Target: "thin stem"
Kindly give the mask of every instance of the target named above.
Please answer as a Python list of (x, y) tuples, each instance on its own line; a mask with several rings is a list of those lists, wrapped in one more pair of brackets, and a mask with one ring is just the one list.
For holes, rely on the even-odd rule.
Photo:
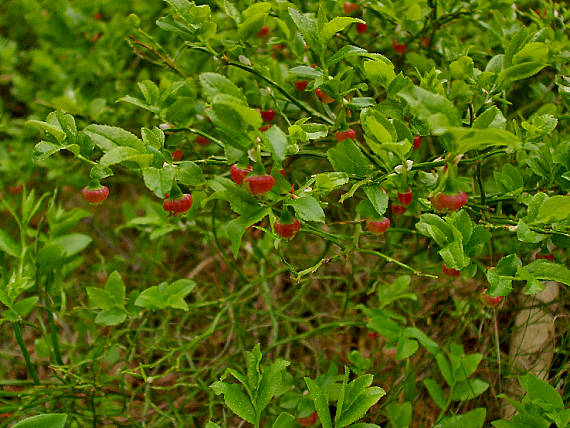
[(311, 115), (320, 119), (330, 125), (334, 125), (334, 120), (324, 115), (298, 100), (290, 94), (277, 83), (270, 79), (266, 77), (259, 72), (253, 68), (240, 63), (235, 61), (227, 60), (226, 64), (239, 68), (253, 74), (272, 86), (284, 95), (289, 101), (295, 105), (300, 109)]
[(37, 372), (34, 366), (31, 361), (30, 355), (24, 343), (22, 335), (21, 322), (17, 321), (12, 324), (15, 336), (24, 358), (28, 371), (34, 382), (34, 384), (39, 385), (40, 381), (38, 377)]

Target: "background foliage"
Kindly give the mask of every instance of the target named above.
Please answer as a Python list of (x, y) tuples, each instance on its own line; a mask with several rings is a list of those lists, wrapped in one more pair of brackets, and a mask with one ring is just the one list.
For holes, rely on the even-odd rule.
[[(191, 3), (186, 0), (136, 1), (6, 0), (0, 6), (0, 244), (1, 303), (0, 424), (7, 426), (237, 426), (244, 421), (255, 426), (394, 427), (568, 426), (568, 314), (570, 218), (570, 139), (568, 132), (570, 99), (568, 10), (562, 2), (419, 0), (348, 3), (334, 1), (262, 2), (228, 1)], [(254, 196), (229, 175), (233, 164), (273, 177), (275, 184), (265, 195)], [(192, 209), (171, 217), (160, 204), (183, 193), (193, 195)], [(107, 185), (111, 192), (106, 202), (92, 207), (81, 196), (82, 187)], [(296, 219), (301, 231), (292, 239), (284, 239), (275, 225)], [(533, 330), (542, 345), (529, 348), (520, 336)], [(374, 233), (374, 225), (389, 218), (390, 226), (384, 233)], [(467, 201), (450, 203), (443, 200), (465, 194)], [(414, 194), (409, 205), (400, 198), (408, 189)]]

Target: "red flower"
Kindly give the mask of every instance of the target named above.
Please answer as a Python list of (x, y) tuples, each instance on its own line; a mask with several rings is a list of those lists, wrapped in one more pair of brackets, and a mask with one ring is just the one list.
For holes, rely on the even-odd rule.
[(356, 11), (360, 8), (359, 5), (349, 2), (344, 2), (343, 6), (345, 14), (349, 15)]
[(455, 269), (449, 268), (442, 262), (442, 270), (445, 275), (452, 277), (456, 277), (460, 275), (460, 271)]
[(407, 189), (404, 193), (399, 192), (398, 195), (398, 200), (402, 205), (406, 207), (410, 205), (412, 203), (413, 199), (413, 192), (411, 189)]
[(13, 195), (19, 194), (22, 190), (23, 189), (23, 185), (21, 184), (17, 184), (19, 185), (9, 185), (8, 188), (8, 192)]
[(292, 223), (286, 224), (279, 223), (279, 221), (275, 221), (273, 225), (276, 233), (282, 237), (289, 239), (294, 237), (299, 232), (300, 228), (300, 222), (296, 218), (292, 218)]
[(334, 99), (331, 97), (325, 92), (320, 89), (316, 89), (315, 92), (320, 101), (326, 104), (333, 102), (334, 102)]
[(262, 38), (267, 37), (270, 31), (268, 27), (267, 26), (263, 26), (260, 31), (256, 34), (256, 37), (258, 37)]
[(306, 90), (308, 83), (307, 81), (303, 80), (299, 81), (297, 81), (295, 82), (295, 86), (297, 90), (298, 91), (302, 91)]
[(397, 54), (402, 55), (405, 53), (406, 49), (406, 44), (404, 43), (400, 43), (396, 40), (395, 39), (392, 41), (392, 45), (394, 49)]
[(481, 297), (484, 302), (490, 306), (497, 306), (502, 301), (503, 297), (501, 296), (491, 296), (486, 294), (487, 290), (488, 289), (484, 289), (482, 292)]
[(191, 208), (193, 201), (191, 194), (184, 194), (180, 197), (176, 199), (170, 199), (169, 194), (165, 194), (165, 199), (163, 203), (163, 209), (169, 212), (169, 216), (180, 214), (187, 212)]
[(202, 146), (206, 146), (206, 145), (210, 144), (211, 141), (207, 138), (203, 136), (199, 135), (197, 135), (195, 139), (196, 143)]
[(345, 140), (349, 138), (353, 140), (356, 138), (356, 132), (352, 129), (350, 129), (346, 131), (340, 131), (335, 134), (336, 140), (340, 142)]
[(270, 109), (263, 111), (260, 112), (262, 119), (265, 122), (270, 122), (274, 119), (275, 113), (273, 109), (271, 107)]
[(465, 205), (468, 199), (467, 193), (460, 191), (455, 194), (447, 194), (441, 193), (434, 196), (430, 199), (432, 205), (436, 210), (441, 211), (447, 209), (452, 211), (456, 211)]
[(176, 151), (172, 152), (172, 160), (175, 161), (179, 161), (182, 159), (183, 155), (183, 153), (181, 149), (179, 147)]
[(245, 177), (252, 171), (253, 171), (253, 167), (252, 166), (248, 166), (245, 168), (241, 168), (236, 164), (235, 164), (231, 166), (230, 170), (231, 176), (233, 180), (237, 185), (241, 185)]
[(377, 234), (381, 234), (383, 233), (389, 228), (390, 224), (390, 219), (387, 218), (383, 218), (385, 219), (379, 221), (373, 220), (368, 220), (367, 223), (367, 229), (371, 232)]
[(303, 418), (297, 418), (298, 421), (301, 426), (305, 427), (310, 426), (316, 423), (318, 419), (318, 417), (317, 412), (314, 412), (314, 413), (307, 417)]
[(109, 188), (106, 186), (101, 186), (98, 188), (90, 188), (87, 186), (82, 189), (82, 194), (85, 199), (91, 204), (99, 204), (106, 200), (109, 194)]
[(392, 205), (392, 213), (395, 215), (402, 215), (407, 209), (407, 207), (405, 206), (394, 203)]
[(417, 135), (419, 136), (414, 137), (413, 144), (413, 150), (417, 150), (420, 147), (421, 143), (421, 136)]
[(356, 29), (358, 33), (365, 33), (367, 30), (367, 23), (357, 23), (356, 25)]
[(275, 183), (275, 179), (270, 175), (253, 175), (245, 177), (244, 182), (245, 187), (254, 195), (262, 195), (270, 191), (273, 187)]

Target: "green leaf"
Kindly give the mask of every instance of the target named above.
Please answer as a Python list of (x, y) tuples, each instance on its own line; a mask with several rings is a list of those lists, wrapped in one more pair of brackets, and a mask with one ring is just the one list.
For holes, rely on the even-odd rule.
[(53, 124), (41, 121), (35, 120), (29, 120), (25, 122), (25, 126), (31, 126), (41, 130), (45, 131), (52, 136), (61, 144), (66, 137), (66, 133), (62, 129), (59, 123)]
[(372, 384), (373, 379), (373, 375), (367, 374), (358, 377), (349, 383), (345, 389), (345, 394), (344, 398), (343, 403), (344, 408), (349, 408), (361, 394), (365, 392), (368, 387)]
[(262, 119), (257, 111), (245, 105), (238, 99), (230, 95), (224, 94), (218, 94), (213, 97), (212, 104), (216, 115), (223, 121), (223, 125), (234, 132), (243, 132), (249, 126), (258, 130), (262, 123)]
[(463, 56), (450, 63), (450, 72), (452, 79), (468, 79), (472, 77), (473, 73), (473, 61), (469, 56)]
[(2, 229), (0, 229), (0, 250), (9, 255), (14, 257), (18, 257), (20, 252), (19, 244), (9, 235)]
[(170, 284), (164, 289), (163, 294), (166, 299), (166, 306), (171, 308), (178, 309), (186, 311), (189, 309), (187, 303), (185, 302), (185, 298), (194, 288), (196, 284), (193, 280), (187, 279), (180, 279)]
[(205, 428), (222, 428), (219, 425), (210, 421), (205, 425)]
[(182, 161), (184, 162), (179, 162), (178, 166), (175, 170), (176, 174), (176, 180), (180, 183), (187, 186), (199, 186), (205, 183), (205, 180), (201, 168), (195, 163), (191, 161)]
[(230, 221), (227, 225), (227, 233), (232, 245), (232, 251), (234, 258), (237, 258), (242, 237), (248, 227), (260, 221), (267, 216), (269, 212), (267, 206), (262, 208), (259, 208), (252, 212), (250, 212)]
[(64, 428), (67, 418), (67, 414), (43, 414), (27, 418), (19, 422), (12, 426), (12, 428)]
[(542, 205), (539, 210), (535, 223), (549, 223), (557, 221), (562, 221), (568, 219), (570, 216), (570, 196), (562, 195), (556, 195), (547, 199)]
[(224, 183), (225, 191), (223, 195), (230, 204), (232, 210), (238, 214), (245, 216), (255, 215), (262, 207), (257, 199), (249, 192), (242, 187), (238, 187), (232, 182), (227, 181)]
[(386, 212), (388, 205), (389, 200), (388, 196), (382, 189), (379, 185), (372, 185), (368, 186), (364, 186), (363, 189), (370, 202), (372, 206), (375, 210), (378, 215), (382, 216)]
[(100, 325), (111, 326), (117, 325), (125, 321), (127, 317), (126, 310), (123, 308), (114, 307), (110, 309), (104, 310), (98, 313), (95, 319), (95, 323)]
[(402, 360), (408, 358), (414, 354), (419, 348), (418, 342), (415, 340), (409, 339), (404, 336), (402, 331), (401, 335), (398, 341), (398, 343), (395, 358), (398, 360)]
[(312, 221), (316, 222), (323, 223), (325, 219), (325, 214), (323, 210), (318, 201), (314, 197), (306, 195), (299, 198), (291, 200), (288, 204), (294, 208), (296, 216), (300, 219), (307, 221)]
[(386, 393), (381, 387), (368, 387), (363, 393), (358, 396), (352, 405), (342, 412), (342, 416), (336, 425), (335, 423), (335, 428), (342, 428), (351, 424), (364, 416), (368, 410), (382, 398)]
[(159, 198), (164, 198), (166, 193), (170, 192), (173, 184), (175, 174), (177, 171), (172, 165), (168, 165), (161, 168), (150, 167), (144, 168), (142, 170), (144, 182), (147, 188), (153, 192)]
[(158, 286), (151, 286), (140, 293), (136, 300), (134, 304), (137, 306), (143, 307), (150, 310), (158, 310), (166, 308), (166, 300)]
[(149, 105), (157, 105), (159, 101), (160, 91), (158, 87), (155, 83), (150, 80), (143, 80), (143, 81), (136, 83), (145, 100)]
[(520, 219), (516, 229), (517, 235), (518, 240), (522, 242), (531, 243), (538, 243), (542, 241), (547, 238), (547, 235), (534, 232), (529, 227), (526, 223), (524, 223), (522, 219)]
[(323, 72), (308, 66), (297, 66), (290, 69), (288, 73), (295, 75), (299, 77), (308, 78), (320, 78), (323, 76)]
[(145, 102), (135, 97), (129, 96), (131, 95), (127, 95), (122, 97), (117, 100), (119, 102), (124, 102), (133, 105), (137, 107), (154, 113), (157, 114), (160, 112), (160, 108), (146, 104)]
[(349, 17), (335, 17), (330, 21), (325, 24), (322, 29), (320, 35), (320, 42), (325, 50), (329, 42), (336, 33), (344, 30), (349, 24), (360, 22), (365, 22), (360, 19)]
[(316, 179), (314, 188), (314, 192), (326, 194), (325, 195), (349, 182), (349, 178), (347, 174), (343, 172), (330, 172), (326, 173), (321, 173), (316, 175)]
[(424, 385), (428, 391), (429, 395), (433, 399), (435, 403), (440, 409), (445, 409), (447, 400), (445, 396), (443, 389), (433, 380), (428, 378), (423, 380)]
[(14, 311), (22, 318), (27, 316), (36, 306), (38, 300), (38, 296), (30, 296), (19, 301), (15, 303), (12, 307), (13, 311)]
[(87, 287), (86, 290), (88, 295), (90, 307), (95, 308), (104, 309), (108, 309), (112, 308), (115, 304), (113, 297), (107, 290), (95, 287)]
[(421, 214), (419, 223), (416, 223), (416, 229), (422, 234), (431, 238), (441, 247), (445, 247), (448, 243), (453, 242), (455, 238), (453, 228), (440, 217), (434, 214)]
[(486, 418), (486, 408), (478, 408), (463, 414), (459, 415), (455, 415), (448, 417), (443, 420), (438, 424), (433, 427), (435, 428), (454, 428), (458, 427), (465, 428), (482, 428)]
[(226, 382), (216, 381), (210, 387), (215, 393), (217, 395), (223, 394), (225, 403), (237, 416), (254, 425), (256, 418), (256, 413), (253, 405), (247, 395), (242, 391), (238, 385), (225, 383)]
[[(410, 402), (405, 402), (399, 405), (396, 401), (392, 401), (386, 405), (386, 414), (390, 423), (392, 427), (399, 428), (404, 428), (409, 426), (412, 422), (412, 406)], [(354, 425), (350, 428), (355, 428), (357, 425)], [(365, 424), (358, 424), (363, 425)]]
[(355, 56), (361, 56), (367, 54), (366, 50), (360, 47), (351, 45), (345, 45), (330, 57), (327, 61), (327, 66), (331, 66), (347, 58)]
[(50, 241), (51, 244), (60, 246), (63, 249), (65, 257), (70, 257), (75, 255), (84, 250), (87, 246), (91, 244), (92, 240), (90, 236), (83, 234), (76, 233), (74, 234), (69, 234), (61, 236), (55, 238)]
[(537, 280), (547, 280), (560, 282), (570, 287), (570, 270), (566, 266), (548, 261), (549, 260), (539, 259), (525, 266), (524, 269), (533, 275)]
[(289, 14), (302, 35), (306, 43), (318, 54), (322, 51), (322, 47), (317, 32), (317, 27), (314, 18), (310, 18), (306, 15), (293, 8), (288, 8)]
[(366, 77), (374, 84), (382, 87), (387, 88), (392, 80), (396, 77), (394, 70), (394, 65), (388, 62), (380, 60), (374, 60), (372, 61), (366, 61), (363, 66)]
[(240, 39), (242, 40), (250, 38), (259, 32), (263, 26), (264, 22), (268, 15), (267, 12), (263, 12), (247, 17), (242, 23), (238, 25), (238, 34)]
[(460, 270), (466, 267), (470, 264), (470, 258), (466, 256), (463, 247), (462, 242), (458, 240), (452, 242), (448, 245), (442, 248), (438, 253), (442, 258), (445, 264), (448, 268)]
[(439, 345), (428, 336), (424, 332), (419, 329), (415, 327), (406, 327), (403, 332), (405, 337), (417, 339), (432, 355), (436, 355), (439, 351)]
[(216, 73), (206, 72), (208, 73), (201, 73), (199, 77), (200, 83), (203, 89), (204, 94), (209, 101), (212, 101), (215, 96), (219, 94), (226, 94), (231, 96), (242, 102), (242, 104), (246, 104), (246, 101), (241, 89), (234, 84), (233, 82), (223, 75)]
[(465, 356), (461, 358), (459, 365), (454, 375), (456, 380), (463, 380), (467, 379), (474, 373), (482, 359), (483, 355), (478, 353), (474, 353)]
[(454, 137), (456, 144), (454, 151), (460, 154), (473, 150), (480, 150), (494, 146), (506, 146), (516, 148), (521, 146), (521, 141), (517, 136), (506, 130), (495, 128), (480, 129), (466, 128), (448, 128), (446, 131)]
[(540, 42), (531, 42), (526, 45), (512, 57), (512, 64), (515, 65), (523, 63), (533, 62), (537, 62), (541, 63), (545, 61), (548, 57), (549, 49), (544, 43)]
[(528, 31), (526, 27), (523, 26), (520, 30), (515, 33), (508, 44), (505, 48), (504, 62), (504, 66), (508, 67), (512, 65), (512, 59), (516, 52), (520, 51), (524, 46), (527, 40)]
[(486, 277), (490, 285), (489, 290), (489, 295), (494, 296), (506, 296), (511, 292), (512, 288), (512, 279), (505, 278), (498, 274), (495, 270), (489, 269), (486, 273)]
[(519, 382), (523, 388), (527, 391), (527, 398), (535, 402), (540, 402), (545, 404), (552, 409), (564, 409), (564, 404), (562, 398), (556, 389), (541, 379), (530, 373), (524, 375), (519, 377)]
[(113, 172), (110, 168), (102, 166), (98, 164), (93, 166), (90, 172), (90, 178), (94, 180), (101, 180), (110, 176), (113, 176)]
[(47, 243), (38, 253), (37, 259), (37, 263), (39, 267), (41, 272), (47, 272), (50, 270), (57, 268), (63, 264), (65, 259), (64, 249), (60, 246), (52, 243)]
[(370, 97), (353, 97), (349, 102), (347, 105), (349, 109), (362, 109), (376, 106), (376, 102), (374, 98)]
[(153, 154), (142, 154), (138, 151), (130, 147), (122, 146), (120, 147), (116, 147), (110, 150), (104, 154), (101, 158), (99, 162), (102, 167), (107, 167), (127, 161), (133, 161), (138, 163), (141, 167), (145, 167), (151, 163), (153, 159)]
[[(438, 115), (445, 118), (444, 123), (446, 127), (461, 127), (460, 115), (458, 111), (455, 107), (452, 102), (448, 100), (441, 95), (430, 92), (418, 86), (412, 86), (404, 89), (397, 94), (405, 99), (414, 113), (419, 119), (430, 123), (430, 120), (434, 121)], [(436, 129), (431, 130), (441, 132)]]
[(511, 254), (501, 258), (497, 264), (495, 271), (501, 275), (510, 276), (514, 276), (521, 265), (522, 267), (522, 263), (516, 254)]
[(65, 146), (58, 145), (44, 141), (41, 141), (35, 145), (33, 155), (33, 161), (42, 161), (47, 159), (59, 151), (65, 148)]
[(284, 412), (282, 412), (275, 421), (272, 426), (272, 428), (293, 428), (295, 427), (297, 422), (295, 418), (295, 417), (288, 413)]
[(266, 14), (270, 11), (272, 6), (271, 2), (257, 2), (253, 3), (249, 6), (241, 13), (244, 18), (248, 18), (255, 15), (262, 13), (266, 13)]
[(178, 30), (177, 32), (183, 36), (190, 37), (191, 41), (197, 36), (202, 36), (201, 39), (206, 39), (215, 33), (216, 29), (216, 24), (211, 19), (211, 13), (209, 5), (202, 5), (198, 6), (187, 0), (165, 0), (176, 10), (177, 16), (181, 18), (182, 23), (176, 23), (171, 16), (169, 21), (162, 18), (157, 21), (157, 25), (162, 28), (172, 31)]
[(480, 395), (488, 389), (489, 385), (488, 383), (480, 379), (473, 379), (471, 380), (465, 380), (456, 382), (451, 389), (451, 399), (457, 401), (464, 401), (472, 399)]
[(259, 385), (259, 387), (256, 399), (256, 407), (258, 412), (262, 412), (279, 390), (281, 386), (281, 381), (284, 371), (290, 364), (287, 360), (278, 359), (271, 364), (268, 368), (264, 370)]
[(379, 425), (370, 423), (360, 423), (352, 425), (351, 424), (350, 428), (381, 428)]
[(496, 106), (492, 106), (485, 111), (476, 118), (473, 123), (473, 128), (481, 129), (492, 128), (503, 129), (505, 128), (506, 120), (501, 112)]
[(117, 306), (124, 306), (124, 302), (126, 293), (125, 292), (126, 288), (120, 274), (116, 270), (109, 275), (105, 285), (105, 289), (109, 294), (112, 298)]
[(322, 428), (333, 428), (332, 422), (328, 406), (328, 401), (326, 397), (323, 393), (320, 387), (311, 378), (305, 377), (304, 379), (309, 391), (311, 399), (313, 400)]
[(362, 176), (366, 175), (372, 171), (372, 165), (352, 140), (346, 140), (337, 144), (336, 147), (332, 148), (327, 151), (327, 156), (335, 171), (339, 171)]
[(454, 385), (455, 381), (450, 365), (446, 357), (442, 353), (438, 353), (435, 357), (438, 366), (441, 374), (444, 379), (449, 386)]
[(129, 147), (139, 152), (144, 152), (144, 146), (142, 141), (135, 135), (121, 128), (110, 126), (93, 124), (86, 127), (84, 131), (95, 143), (100, 148), (104, 151), (108, 151), (119, 146)]
[(259, 387), (261, 371), (260, 370), (260, 365), (262, 358), (262, 354), (260, 349), (260, 345), (258, 342), (251, 351), (246, 351), (246, 359), (247, 373), (248, 387), (252, 392), (257, 393)]
[(164, 146), (165, 140), (165, 136), (163, 131), (159, 127), (155, 127), (151, 130), (144, 128), (141, 129), (141, 133), (144, 143), (160, 151)]
[(271, 145), (273, 157), (275, 161), (281, 162), (286, 159), (288, 145), (287, 136), (283, 132), (278, 126), (272, 126), (263, 133), (263, 137), (267, 139)]
[(509, 163), (506, 163), (503, 167), (501, 172), (495, 171), (493, 173), (495, 181), (501, 190), (505, 193), (515, 191), (517, 191), (522, 188), (524, 184), (523, 179), (518, 169)]
[(499, 73), (497, 85), (501, 87), (506, 87), (513, 81), (525, 79), (534, 75), (541, 71), (547, 64), (540, 62), (527, 62), (515, 65), (514, 65), (505, 69), (500, 73)]
[(393, 143), (392, 135), (389, 131), (378, 119), (378, 118), (371, 115), (365, 115), (364, 127), (365, 133), (370, 137), (382, 144)]

